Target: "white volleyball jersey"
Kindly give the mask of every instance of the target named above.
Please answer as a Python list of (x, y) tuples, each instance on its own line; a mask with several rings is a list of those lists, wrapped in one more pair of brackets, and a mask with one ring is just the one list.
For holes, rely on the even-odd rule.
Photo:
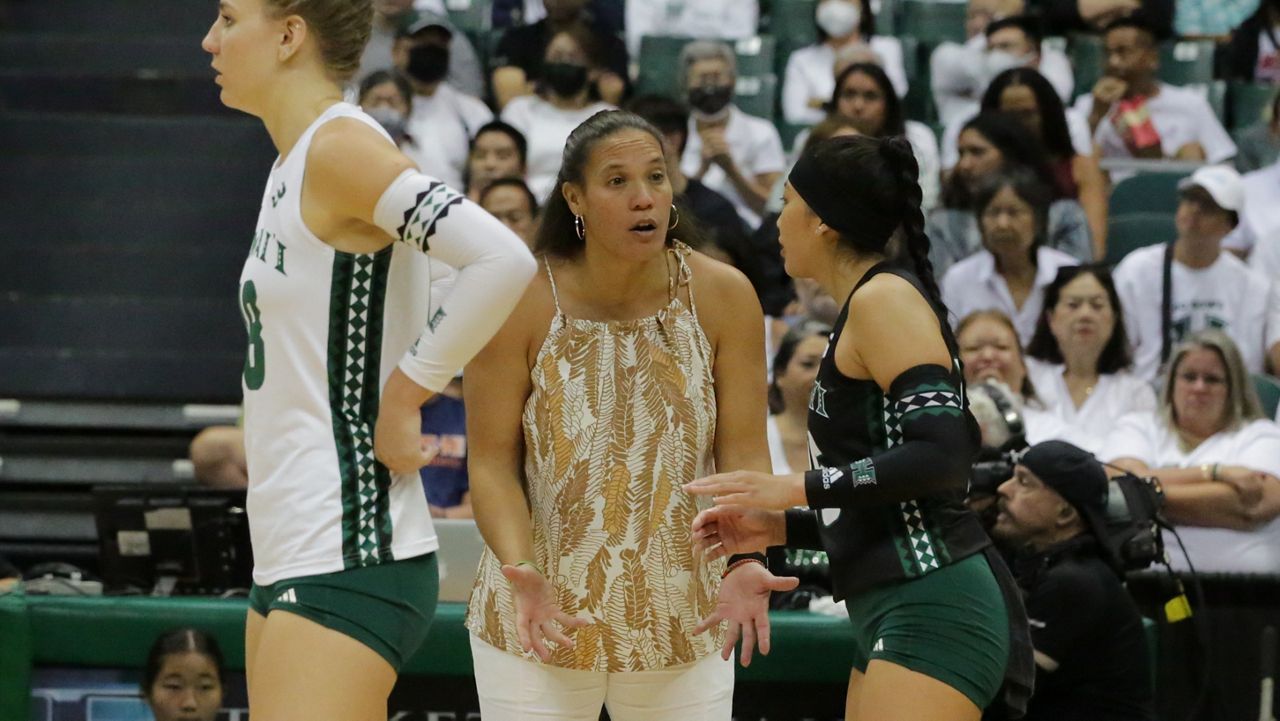
[(332, 572), (418, 556), (435, 550), (438, 544), (418, 474), (393, 475), (373, 456), (373, 435), (382, 385), (433, 314), (451, 274), (449, 267), (398, 241), (378, 253), (362, 255), (341, 252), (317, 238), (304, 224), (299, 204), (310, 142), (319, 126), (340, 116), (359, 119), (386, 136), (378, 124), (352, 104), (337, 103), (317, 118), (270, 173), (250, 252), (240, 279), (240, 305), (248, 330), (248, 351), (243, 374), (245, 439), (249, 474), (248, 509), (255, 564), (254, 579), (260, 586), (299, 576)]

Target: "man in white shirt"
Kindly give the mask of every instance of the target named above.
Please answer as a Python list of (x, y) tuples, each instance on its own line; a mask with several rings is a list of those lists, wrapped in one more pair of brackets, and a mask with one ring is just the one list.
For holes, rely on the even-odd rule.
[[(933, 51), (930, 60), (932, 90), (939, 117), (943, 124), (961, 122), (977, 113), (979, 101), (991, 78), (1011, 66), (1009, 57), (999, 54), (993, 56), (988, 53), (988, 26), (996, 20), (1023, 15), (1026, 3), (1022, 0), (970, 0), (967, 9), (966, 32), (969, 39), (963, 44), (947, 42), (940, 45)], [(1070, 103), (1074, 86), (1074, 76), (1069, 60), (1061, 50), (1035, 47), (1035, 58), (1026, 57), (1032, 48), (1014, 55), (1021, 60), (1018, 64), (1036, 67), (1053, 85), (1065, 104)]]
[(419, 20), (407, 28), (397, 40), (393, 50), (394, 65), (409, 76), (414, 89), (413, 107), (406, 128), (410, 136), (417, 140), (419, 151), (414, 158), (424, 173), (437, 177), (454, 188), (464, 188), (463, 175), (473, 134), (483, 125), (493, 119), (492, 113), (483, 102), (454, 88), (447, 80), (453, 32), (441, 18), (424, 13)]
[(1077, 111), (1086, 116), (1103, 157), (1122, 158), (1176, 159), (1220, 163), (1236, 155), (1236, 146), (1217, 118), (1202, 91), (1162, 83), (1158, 80), (1159, 54), (1155, 31), (1141, 19), (1135, 16), (1113, 22), (1104, 33), (1105, 70), (1090, 94), (1082, 95), (1075, 105)]
[(732, 202), (749, 229), (756, 230), (773, 185), (787, 167), (781, 140), (775, 127), (768, 121), (742, 112), (731, 103), (736, 79), (736, 59), (729, 45), (715, 41), (696, 41), (686, 46), (681, 56), (691, 115), (688, 140), (682, 158), (681, 166), (687, 176), (697, 179)]
[(1251, 266), (1260, 270), (1274, 282), (1280, 280), (1280, 228), (1280, 171), (1280, 161), (1243, 175), (1244, 203), (1239, 225), (1222, 243), (1225, 248), (1243, 257), (1247, 256)]
[(639, 57), (641, 38), (646, 35), (675, 35), (705, 39), (738, 40), (756, 36), (760, 9), (757, 0), (627, 0), (625, 6), (625, 30), (627, 50), (634, 63)]
[(1166, 244), (1153, 245), (1133, 251), (1117, 266), (1114, 277), (1125, 318), (1126, 329), (1134, 346), (1134, 374), (1153, 381), (1159, 372), (1168, 348), (1190, 334), (1210, 327), (1222, 330), (1237, 344), (1249, 372), (1261, 373), (1268, 360), (1273, 368), (1280, 367), (1280, 296), (1274, 282), (1221, 248), (1222, 241), (1238, 221), (1243, 202), (1243, 191), (1239, 174), (1226, 166), (1205, 166), (1180, 184), (1176, 222), (1178, 235), (1171, 248), (1169, 338), (1164, 339), (1163, 293)]

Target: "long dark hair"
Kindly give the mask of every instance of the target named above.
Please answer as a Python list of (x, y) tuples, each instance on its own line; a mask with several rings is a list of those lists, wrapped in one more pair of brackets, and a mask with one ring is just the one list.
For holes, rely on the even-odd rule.
[[(965, 123), (961, 131), (973, 130), (978, 133), (1001, 153), (1004, 165), (1017, 164), (1030, 168), (1046, 187), (1051, 189), (1055, 187), (1054, 177), (1043, 145), (1019, 121), (1005, 113), (983, 112)], [(956, 209), (971, 210), (973, 206), (973, 189), (953, 171), (943, 190), (942, 198), (944, 207)]]
[(1061, 349), (1049, 326), (1049, 315), (1059, 302), (1062, 288), (1082, 275), (1091, 275), (1102, 285), (1110, 302), (1114, 319), (1113, 331), (1106, 343), (1098, 360), (1097, 371), (1103, 374), (1113, 374), (1133, 366), (1131, 353), (1119, 297), (1109, 269), (1103, 263), (1060, 267), (1054, 280), (1045, 287), (1043, 309), (1032, 338), (1026, 349), (1027, 356), (1051, 363), (1064, 363), (1064, 358)]
[(828, 113), (838, 113), (838, 105), (843, 86), (847, 78), (856, 73), (866, 75), (874, 81), (884, 98), (885, 108), (883, 122), (876, 136), (883, 137), (905, 134), (905, 123), (901, 102), (890, 80), (882, 67), (874, 63), (854, 63), (841, 72), (837, 78), (832, 97), (826, 108)]
[(981, 112), (1002, 112), (1001, 101), (1003, 93), (1010, 86), (1023, 85), (1028, 87), (1034, 95), (1040, 118), (1040, 139), (1046, 152), (1055, 159), (1068, 159), (1077, 155), (1069, 131), (1063, 102), (1051, 83), (1035, 69), (1020, 67), (1003, 71), (992, 79), (981, 101)]
[(979, 225), (980, 233), (985, 237), (986, 231), (982, 224), (982, 216), (997, 194), (1006, 189), (1010, 189), (1022, 200), (1031, 206), (1035, 219), (1035, 235), (1029, 251), (1031, 265), (1038, 268), (1037, 251), (1048, 236), (1048, 222), (1049, 208), (1052, 201), (1052, 193), (1049, 187), (1029, 169), (1020, 165), (1008, 165), (981, 181), (974, 195), (973, 211)]
[(192, 627), (184, 627), (167, 631), (156, 638), (149, 651), (144, 668), (141, 690), (144, 697), (150, 697), (166, 658), (171, 655), (193, 652), (198, 653), (209, 658), (216, 670), (219, 684), (224, 682), (224, 662), (222, 653), (216, 639), (208, 633)]
[[(554, 186), (545, 200), (533, 244), (533, 253), (561, 258), (573, 258), (583, 250), (585, 241), (579, 238), (575, 228), (574, 215), (563, 195), (562, 188), (566, 182), (582, 185), (584, 178), (584, 172), (592, 152), (599, 143), (622, 131), (636, 130), (649, 134), (662, 150), (664, 137), (652, 124), (635, 114), (620, 110), (605, 110), (594, 114), (571, 132), (566, 142), (561, 165)], [(691, 213), (677, 203), (679, 216), (688, 220), (679, 221), (680, 239), (696, 249), (704, 240)], [(668, 243), (674, 237), (668, 233)]]
[(811, 163), (821, 176), (830, 180), (831, 187), (840, 189), (848, 205), (858, 209), (866, 228), (889, 228), (882, 238), (863, 233), (855, 236), (841, 232), (840, 245), (860, 255), (885, 253), (896, 228), (902, 240), (903, 260), (908, 261), (924, 287), (928, 298), (943, 318), (946, 312), (929, 257), (930, 242), (925, 232), (925, 220), (921, 208), (922, 192), (918, 183), (919, 167), (910, 143), (902, 136), (879, 138), (859, 135), (834, 137), (824, 141), (807, 145), (800, 161)]
[(788, 367), (802, 341), (810, 337), (828, 337), (833, 329), (823, 322), (811, 319), (805, 319), (787, 331), (780, 342), (773, 359), (771, 376), (768, 388), (768, 407), (771, 415), (777, 415), (785, 410), (785, 403), (776, 380), (776, 375)]

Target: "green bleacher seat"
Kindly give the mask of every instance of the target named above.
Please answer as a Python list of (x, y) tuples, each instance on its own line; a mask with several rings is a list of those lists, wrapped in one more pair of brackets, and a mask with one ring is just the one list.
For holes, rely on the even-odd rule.
[(739, 76), (735, 90), (734, 103), (739, 109), (745, 112), (772, 122), (775, 118), (777, 106), (777, 79), (772, 73), (761, 77)]
[(476, 32), (486, 32), (492, 28), (492, 0), (445, 0), (444, 4), (450, 21), (459, 29), (469, 34)]
[(901, 27), (897, 29), (896, 35), (913, 37), (921, 43), (935, 44), (947, 41), (962, 43), (966, 41), (965, 30), (966, 2), (933, 2), (925, 0), (904, 0), (901, 5)]
[(1154, 212), (1137, 212), (1109, 217), (1108, 224), (1105, 263), (1114, 266), (1130, 252), (1136, 249), (1172, 240), (1176, 233), (1173, 214)]
[(1243, 129), (1263, 120), (1270, 105), (1280, 88), (1272, 84), (1233, 81), (1229, 86), (1228, 92), (1231, 128), (1236, 129)]
[(1158, 72), (1160, 80), (1175, 85), (1184, 85), (1207, 84), (1213, 80), (1214, 60), (1214, 42), (1209, 40), (1181, 40), (1162, 44), (1160, 51), (1160, 67)]
[(814, 18), (817, 0), (775, 0), (769, 12), (767, 31), (776, 41), (780, 51), (785, 50), (787, 55), (791, 51), (817, 42), (818, 35)]
[(1206, 92), (1207, 99), (1217, 118), (1225, 127), (1227, 122), (1227, 95), (1228, 87), (1226, 81), (1222, 80), (1213, 80), (1208, 85)]
[(788, 123), (784, 121), (780, 120), (776, 124), (785, 151), (789, 153), (793, 148), (796, 138), (802, 133), (810, 127), (809, 125)]
[(1109, 202), (1109, 218), (1139, 213), (1155, 213), (1172, 215), (1176, 210), (1178, 201), (1177, 194), (1177, 183), (1188, 174), (1184, 172), (1143, 172), (1122, 180), (1113, 188)]
[(1101, 39), (1094, 35), (1077, 34), (1070, 37), (1068, 41), (1068, 54), (1073, 70), (1075, 80), (1074, 93), (1077, 97), (1090, 92), (1101, 75), (1104, 62), (1104, 53)]
[[(683, 83), (680, 64), (680, 53), (693, 38), (677, 36), (643, 36), (638, 60), (640, 71), (635, 90), (640, 94), (654, 93), (676, 97), (680, 96)], [(773, 77), (773, 69), (775, 42), (771, 36), (757, 36), (732, 43), (736, 57), (739, 79)]]
[(1263, 413), (1267, 418), (1274, 419), (1280, 406), (1280, 380), (1268, 375), (1258, 374), (1253, 374), (1252, 378), (1255, 390), (1262, 405)]

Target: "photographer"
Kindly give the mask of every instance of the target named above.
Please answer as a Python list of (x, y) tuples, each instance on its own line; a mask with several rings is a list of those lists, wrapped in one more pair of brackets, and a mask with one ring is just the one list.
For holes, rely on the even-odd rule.
[(1153, 718), (1153, 694), (1141, 617), (1123, 585), (1118, 563), (1105, 548), (1105, 509), (1109, 483), (1102, 466), (1089, 453), (1063, 441), (1047, 441), (1028, 448), (1014, 467), (1013, 477), (999, 486), (994, 524), (989, 532), (1013, 559), (1011, 566), (1025, 597), (1037, 665), (1035, 692), (1025, 717), (1029, 721), (1056, 719), (1089, 719), (1093, 721), (1147, 720)]

